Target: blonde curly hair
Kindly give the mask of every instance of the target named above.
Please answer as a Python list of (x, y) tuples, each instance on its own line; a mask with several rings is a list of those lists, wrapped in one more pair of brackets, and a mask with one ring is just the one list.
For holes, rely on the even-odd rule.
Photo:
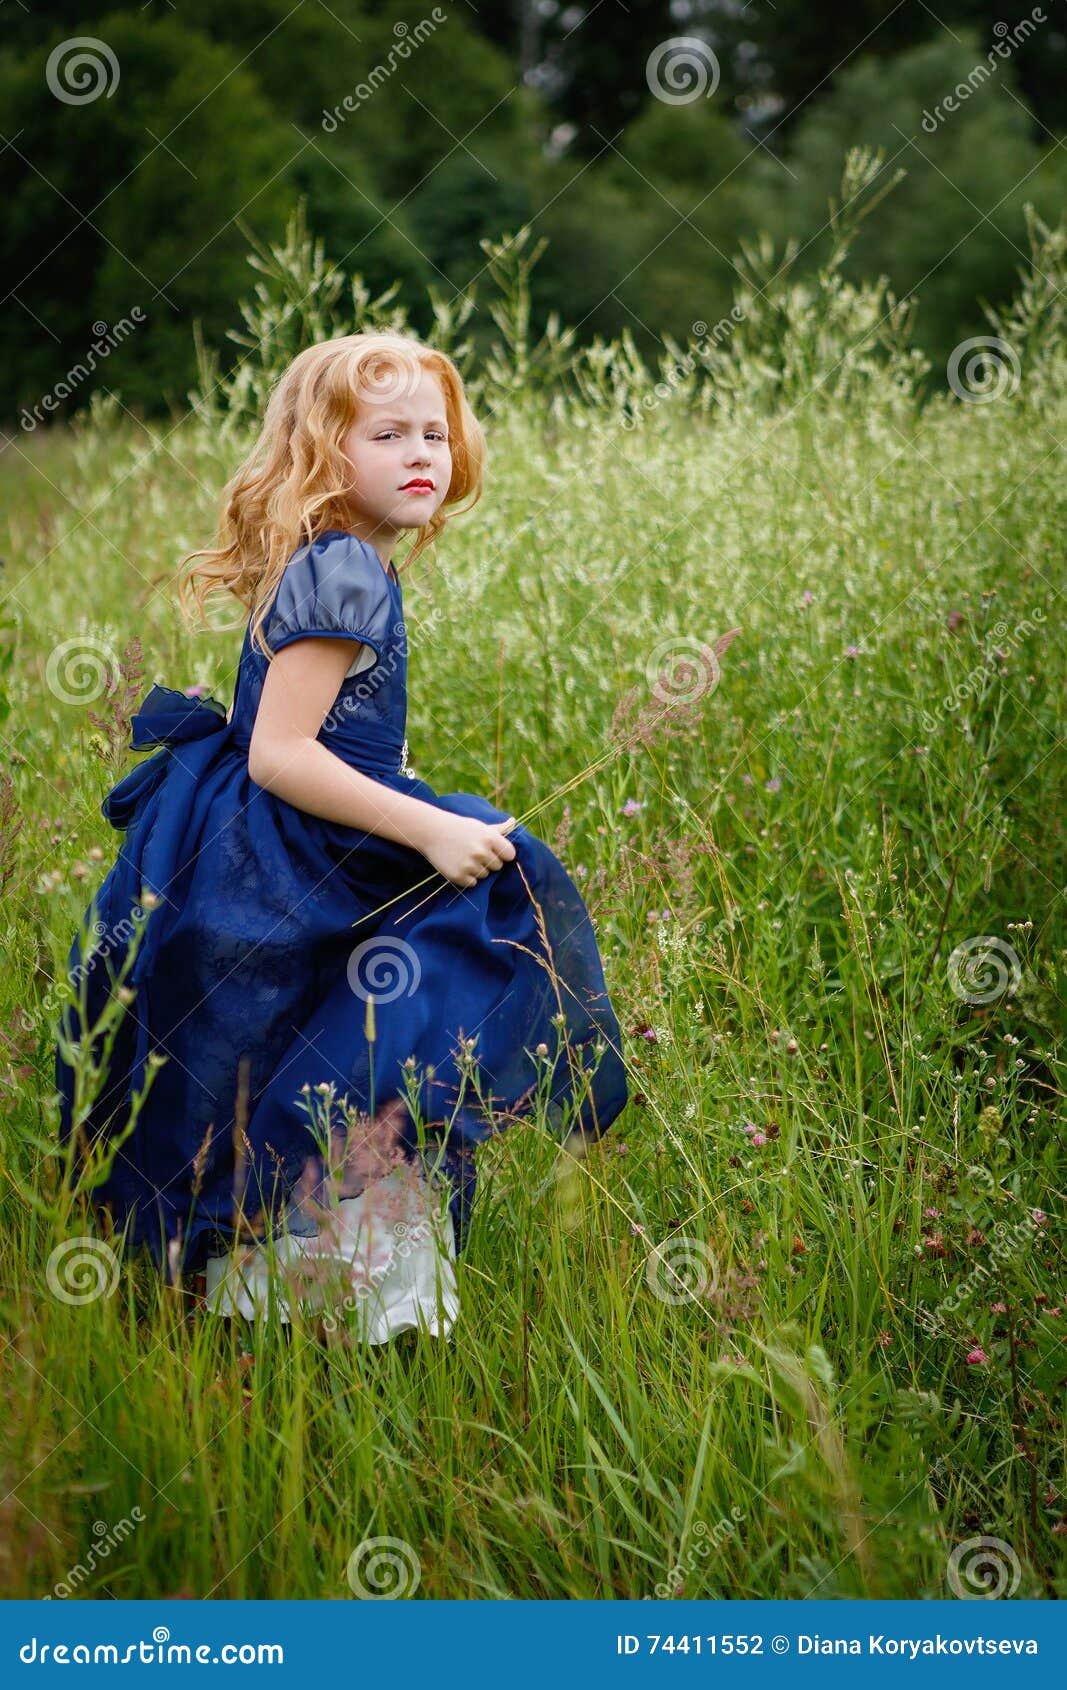
[(484, 434), (468, 403), (459, 371), (448, 355), (402, 332), (376, 331), (342, 336), (308, 346), (290, 362), (270, 394), (260, 433), (250, 453), (226, 483), (214, 547), (195, 550), (182, 557), (180, 569), (201, 558), (178, 582), (179, 602), (190, 619), (203, 612), (207, 597), (228, 590), (251, 612), (252, 640), (268, 658), (274, 657), (262, 633), (263, 622), (287, 562), (302, 543), (310, 544), (323, 530), (350, 528), (346, 502), (354, 492), (352, 467), (340, 445), (369, 402), (378, 404), (412, 391), (424, 369), (437, 376), (444, 394), (452, 460), (451, 478), (445, 499), (417, 533), (404, 561), (405, 570), (437, 537), (451, 516), (470, 509), (482, 495), (486, 445)]

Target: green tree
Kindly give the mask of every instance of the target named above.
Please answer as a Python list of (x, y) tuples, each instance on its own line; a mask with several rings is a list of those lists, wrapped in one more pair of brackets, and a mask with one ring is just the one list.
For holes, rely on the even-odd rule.
[(891, 61), (864, 55), (853, 61), (824, 100), (800, 117), (784, 167), (762, 154), (751, 165), (752, 213), (762, 227), (794, 235), (807, 247), (801, 267), (814, 266), (828, 248), (826, 202), (836, 191), (843, 156), (852, 143), (882, 148), (885, 178), (902, 166), (909, 174), (862, 225), (847, 261), (847, 273), (856, 279), (885, 273), (898, 296), (918, 291), (916, 336), (937, 367), (961, 339), (986, 329), (979, 301), (1009, 298), (1028, 249), (1022, 205), (1029, 199), (1044, 218), (1059, 221), (1065, 175), (1057, 148), (1044, 149), (1035, 141), (1029, 113), (1011, 82), (1016, 72), (1009, 61), (950, 112), (943, 103), (981, 57), (976, 33), (967, 29), (911, 49)]
[(601, 161), (584, 170), (571, 162), (567, 180), (554, 183), (537, 228), (551, 238), (540, 279), (540, 298), (560, 311), (565, 322), (581, 326), (582, 333), (616, 334), (627, 324), (641, 353), (653, 357), (664, 332), (686, 340), (695, 320), (715, 320), (730, 305), (735, 275), (731, 259), (750, 224), (742, 167), (748, 147), (713, 103), (702, 98), (681, 106), (652, 101)]
[[(1030, 7), (1005, 8), (1002, 0), (941, 0), (935, 5), (894, 0), (856, 0), (844, 7), (797, 0), (688, 0), (689, 27), (707, 36), (722, 59), (724, 83), (737, 90), (741, 104), (771, 96), (773, 102), (762, 128), (784, 136), (799, 118), (841, 82), (859, 54), (889, 59), (945, 33), (979, 42), (976, 61), (1021, 20), (1028, 20)], [(1061, 134), (1067, 127), (1067, 35), (1055, 4), (1044, 6), (1044, 17), (1012, 50), (1021, 89), (1035, 117), (1034, 133)]]
[(84, 103), (71, 103), (51, 90), (45, 74), (50, 48), (65, 39), (61, 32), (14, 64), (9, 56), (0, 68), (0, 107), (9, 144), (0, 157), (0, 179), (11, 290), (17, 305), (4, 313), (3, 347), (12, 407), (35, 404), (84, 355), (96, 337), (93, 324), (115, 325), (138, 307), (145, 319), (75, 395), (75, 403), (96, 385), (120, 388), (127, 403), (152, 408), (182, 402), (195, 370), (191, 320), (201, 317), (208, 337), (220, 336), (231, 317), (233, 298), (246, 281), (245, 241), (234, 221), (239, 214), (264, 233), (278, 232), (284, 223), (286, 171), (299, 143), (275, 117), (252, 79), (225, 52), (176, 21), (153, 22), (116, 12), (99, 20), (99, 29), (120, 71), (115, 82), (104, 59), (99, 94)]

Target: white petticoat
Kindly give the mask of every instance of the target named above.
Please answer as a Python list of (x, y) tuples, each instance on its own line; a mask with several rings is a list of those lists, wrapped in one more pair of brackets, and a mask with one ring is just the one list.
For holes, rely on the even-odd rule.
[[(296, 1265), (301, 1287), (297, 1299), (302, 1310), (323, 1315), (327, 1328), (353, 1330), (366, 1342), (379, 1345), (404, 1330), (424, 1330), (434, 1336), (449, 1336), (459, 1312), (453, 1230), (447, 1214), (434, 1202), (424, 1177), (412, 1178), (411, 1169), (396, 1171), (375, 1182), (369, 1215), (366, 1193), (337, 1202), (337, 1236), (304, 1235), (287, 1228), (273, 1242), (238, 1248), (226, 1255), (206, 1258), (206, 1309), (221, 1316), (240, 1315), (249, 1320), (269, 1310), (273, 1299), (280, 1321), (291, 1320), (285, 1269)], [(382, 1219), (382, 1197), (388, 1204), (389, 1222)]]

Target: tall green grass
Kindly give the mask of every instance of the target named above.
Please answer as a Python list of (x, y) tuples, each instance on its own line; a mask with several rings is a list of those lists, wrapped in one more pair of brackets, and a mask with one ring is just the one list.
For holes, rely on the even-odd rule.
[[(212, 529), (216, 499), (271, 370), (299, 344), (310, 283), (319, 335), (375, 319), (366, 295), (325, 287), (303, 238), (264, 258), (262, 293), (245, 311), (249, 361), (235, 379), (210, 366), (190, 414), (149, 432), (110, 398), (62, 433), (12, 441), (4, 453), (4, 920), (6, 963), (0, 983), (0, 1234), (5, 1402), (0, 1583), (8, 1596), (353, 1597), (380, 1577), (412, 1597), (937, 1597), (994, 1587), (1017, 1597), (1066, 1595), (1063, 1387), (1067, 1375), (1063, 1128), (1063, 534), (1064, 344), (1048, 320), (1067, 278), (1063, 234), (1034, 227), (1035, 251), (1011, 313), (992, 327), (1019, 365), (1001, 393), (925, 398), (908, 314), (877, 285), (850, 292), (833, 261), (813, 285), (755, 264), (736, 333), (642, 374), (624, 344), (578, 352), (559, 327), (531, 346), (522, 303), (534, 252), (522, 237), (493, 251), (501, 343), (468, 371), (491, 438), (487, 496), (406, 579), (412, 763), (438, 790), (478, 790), (520, 815), (623, 740), (631, 747), (537, 815), (591, 908), (623, 1032), (634, 1100), (609, 1134), (578, 1160), (534, 1127), (513, 1129), (486, 1146), (453, 1343), (409, 1335), (374, 1350), (300, 1322), (230, 1331), (162, 1286), (142, 1261), (86, 1305), (56, 1298), (46, 1269), (58, 1245), (93, 1231), (87, 1191), (65, 1189), (51, 1074), (64, 959), (78, 920), (118, 847), (97, 806), (124, 767), (127, 714), (154, 678), (230, 698), (243, 626), (190, 638), (173, 607), (174, 565)], [(115, 654), (93, 714), (56, 696), (48, 660), (75, 636)], [(845, 202), (863, 203), (864, 160), (851, 159)], [(463, 358), (462, 328), (441, 309), (441, 339)], [(719, 671), (707, 651), (739, 626)]]

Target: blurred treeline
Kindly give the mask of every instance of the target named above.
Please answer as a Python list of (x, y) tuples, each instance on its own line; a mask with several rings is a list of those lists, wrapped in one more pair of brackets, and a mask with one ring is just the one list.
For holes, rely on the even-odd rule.
[[(528, 224), (549, 242), (534, 276), (532, 310), (539, 325), (555, 310), (583, 342), (628, 330), (651, 361), (664, 333), (685, 343), (695, 322), (715, 323), (731, 306), (737, 254), (759, 231), (800, 245), (799, 267), (816, 269), (830, 241), (826, 215), (850, 144), (884, 148), (886, 180), (902, 166), (908, 174), (863, 224), (846, 262), (853, 277), (885, 275), (896, 295), (920, 294), (915, 335), (939, 371), (955, 345), (986, 327), (982, 306), (1010, 299), (1027, 252), (1024, 202), (1058, 223), (1067, 185), (1064, 4), (1058, 0), (1019, 13), (975, 0), (862, 0), (846, 8), (796, 0), (591, 0), (584, 6), (537, 0), (484, 5), (428, 0), (129, 0), (128, 5), (54, 0), (30, 9), (7, 6), (0, 58), (0, 204), (9, 291), (1, 328), (8, 420), (52, 390), (105, 327), (142, 312), (142, 324), (62, 401), (67, 414), (105, 386), (143, 416), (183, 407), (197, 374), (193, 324), (227, 364), (240, 356), (228, 337), (248, 282), (248, 242), (279, 239), (300, 196), (327, 255), (380, 291), (395, 281), (417, 331), (432, 331), (428, 290), (447, 298), (484, 287), (484, 240)], [(645, 69), (656, 46), (675, 36), (697, 37), (714, 52), (719, 77), (713, 93), (675, 103), (652, 95)], [(118, 74), (94, 99), (57, 99), (48, 65), (77, 36), (105, 43)], [(997, 57), (994, 46), (1023, 19), (1033, 19), (1019, 45)], [(342, 102), (373, 75), (378, 86), (346, 113)], [(953, 113), (943, 102), (965, 83)], [(475, 313), (476, 337), (493, 326)]]

